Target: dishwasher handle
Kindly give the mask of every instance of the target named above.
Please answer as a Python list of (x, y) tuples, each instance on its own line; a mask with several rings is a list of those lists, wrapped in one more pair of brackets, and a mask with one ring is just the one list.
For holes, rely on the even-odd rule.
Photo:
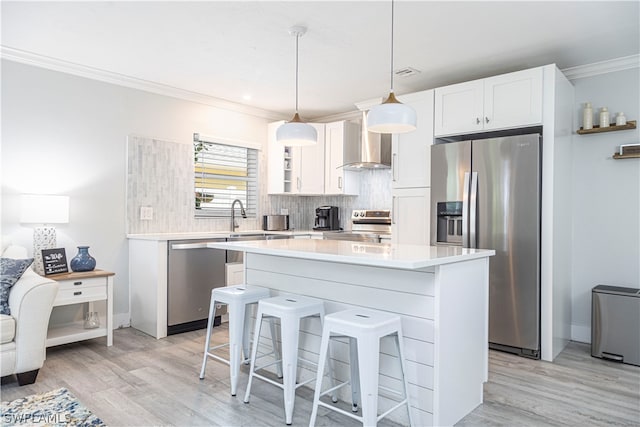
[(183, 243), (171, 244), (171, 250), (179, 250), (200, 249), (206, 249), (208, 248), (207, 243), (223, 242), (226, 240), (224, 239), (220, 240), (216, 240), (207, 242), (187, 243)]

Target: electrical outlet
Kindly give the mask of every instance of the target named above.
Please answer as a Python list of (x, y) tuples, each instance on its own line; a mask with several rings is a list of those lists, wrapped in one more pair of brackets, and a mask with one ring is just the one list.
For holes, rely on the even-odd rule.
[(283, 215), (288, 215), (289, 213), (288, 209), (286, 209), (282, 208), (281, 210), (280, 208), (280, 214)]
[(140, 206), (140, 219), (143, 220), (153, 220), (153, 208), (151, 207), (146, 207), (142, 206), (141, 208)]

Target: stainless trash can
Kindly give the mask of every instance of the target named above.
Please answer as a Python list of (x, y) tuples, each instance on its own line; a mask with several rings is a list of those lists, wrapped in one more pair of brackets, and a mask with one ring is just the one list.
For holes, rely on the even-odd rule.
[(640, 289), (601, 285), (592, 288), (591, 356), (640, 366)]

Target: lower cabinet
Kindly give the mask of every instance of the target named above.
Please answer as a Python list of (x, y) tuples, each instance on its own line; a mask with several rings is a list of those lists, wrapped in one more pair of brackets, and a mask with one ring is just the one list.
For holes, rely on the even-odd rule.
[(430, 187), (419, 187), (417, 188), (393, 189), (392, 220), (392, 243), (409, 244), (429, 245), (430, 237)]

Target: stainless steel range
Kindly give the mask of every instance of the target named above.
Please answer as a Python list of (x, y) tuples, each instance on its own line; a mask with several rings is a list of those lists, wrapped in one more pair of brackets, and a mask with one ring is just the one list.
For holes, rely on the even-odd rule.
[(380, 243), (381, 241), (385, 242), (390, 240), (391, 232), (391, 210), (373, 210), (359, 209), (352, 211), (351, 220), (352, 227), (350, 231), (332, 231), (323, 233), (324, 239), (340, 240), (359, 241)]

